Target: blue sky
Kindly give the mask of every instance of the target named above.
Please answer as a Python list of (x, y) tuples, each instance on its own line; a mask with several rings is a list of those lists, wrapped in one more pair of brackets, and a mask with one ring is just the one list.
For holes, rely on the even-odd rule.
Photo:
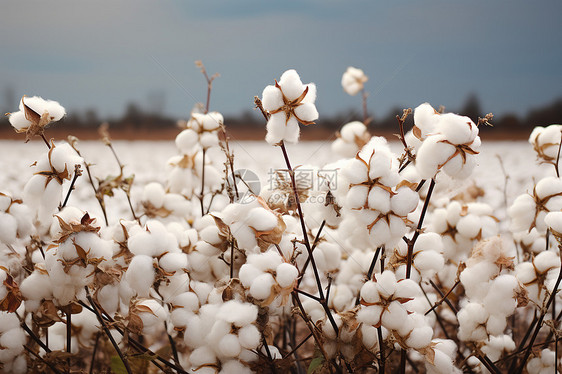
[[(562, 23), (558, 21), (562, 10), (561, 1), (407, 0), (379, 1), (365, 0), (253, 1), (211, 0), (207, 1), (101, 0), (90, 2), (79, 0), (21, 0), (3, 2), (0, 26), (0, 95), (10, 86), (16, 95), (38, 95), (59, 101), (69, 110), (97, 109), (102, 115), (120, 115), (128, 102), (134, 101), (149, 111), (158, 105), (151, 98), (164, 96), (164, 112), (179, 118), (186, 117), (195, 103), (205, 99), (205, 82), (193, 62), (202, 59), (210, 73), (218, 72), (222, 75), (215, 82), (211, 107), (228, 115), (252, 109), (252, 98), (288, 68), (296, 68), (304, 81), (317, 83), (320, 118), (360, 106), (360, 98), (346, 95), (340, 85), (341, 75), (349, 65), (362, 68), (368, 76), (369, 106), (376, 116), (385, 116), (392, 107), (414, 107), (425, 101), (454, 110), (459, 107), (470, 93), (478, 94), (484, 111), (499, 114), (513, 111), (520, 114), (562, 96)], [(6, 105), (0, 96), (0, 106)]]

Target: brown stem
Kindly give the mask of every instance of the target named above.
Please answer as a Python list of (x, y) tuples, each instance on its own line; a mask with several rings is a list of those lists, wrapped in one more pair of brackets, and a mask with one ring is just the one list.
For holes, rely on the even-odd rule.
[(202, 218), (205, 214), (204, 209), (204, 203), (203, 201), (204, 197), (204, 193), (205, 173), (205, 166), (206, 150), (207, 149), (203, 148), (202, 153), (202, 171), (201, 182), (200, 201), (200, 205)]
[(85, 287), (87, 295), (86, 296), (99, 322), (102, 326), (103, 331), (109, 339), (114, 348), (118, 354), (120, 358), (123, 363), (128, 374), (133, 374), (128, 362), (123, 353), (116, 342), (108, 328), (106, 323), (103, 318), (91, 296), (87, 287)]
[(423, 224), (424, 219), (428, 209), (429, 203), (435, 184), (435, 179), (432, 179), (430, 183), (429, 189), (425, 199), (424, 204), (416, 230), (411, 240), (408, 241), (407, 263), (406, 272), (406, 278), (410, 278), (411, 269), (412, 265), (413, 257), (413, 250), (415, 243), (421, 232)]
[(458, 279), (457, 279), (454, 285), (443, 295), (441, 299), (436, 302), (435, 303), (428, 311), (426, 311), (424, 315), (428, 315), (429, 313), (433, 311), (445, 301), (446, 303), (448, 300), (447, 298), (453, 290), (460, 284), (460, 280)]
[(40, 135), (43, 140), (49, 149), (51, 148), (51, 144), (49, 142), (46, 138), (44, 134), (42, 132)]
[(70, 186), (64, 201), (62, 205), (60, 206), (59, 210), (60, 210), (65, 207), (73, 190), (74, 190), (74, 186), (77, 179), (81, 174), (80, 169), (80, 165), (78, 164), (75, 165), (75, 170), (73, 178)]
[[(317, 233), (312, 245), (311, 251), (314, 252), (314, 250), (319, 242), (320, 236), (325, 225), (326, 221), (324, 220), (323, 220)], [(299, 274), (299, 279), (297, 283), (297, 286), (299, 286), (303, 278), (303, 276), (307, 269), (310, 262), (310, 257), (307, 257), (307, 258), (304, 265), (303, 265), (302, 269)]]
[(98, 347), (101, 334), (98, 332), (97, 334), (96, 332), (96, 337), (94, 346), (91, 360), (90, 365), (89, 374), (93, 374), (95, 366), (95, 359)]
[(59, 374), (63, 374), (62, 372), (58, 370), (55, 366), (46, 360), (31, 349), (26, 345), (23, 345), (24, 349), (30, 353), (37, 359), (38, 359), (48, 366), (54, 373)]

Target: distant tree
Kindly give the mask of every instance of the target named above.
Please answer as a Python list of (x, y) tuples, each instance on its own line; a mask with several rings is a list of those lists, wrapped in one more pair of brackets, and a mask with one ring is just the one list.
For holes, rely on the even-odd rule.
[(479, 117), (484, 117), (485, 113), (482, 111), (479, 99), (475, 93), (470, 93), (467, 98), (460, 111), (459, 110), (459, 114), (470, 117), (475, 123)]

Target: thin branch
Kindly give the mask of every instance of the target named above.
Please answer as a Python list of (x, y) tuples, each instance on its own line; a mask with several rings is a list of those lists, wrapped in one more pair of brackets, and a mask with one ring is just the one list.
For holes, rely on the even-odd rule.
[(74, 175), (70, 186), (64, 201), (62, 205), (59, 209), (60, 210), (65, 207), (74, 188), (75, 183), (78, 177), (82, 175), (81, 167), (79, 163), (75, 165)]
[(59, 374), (63, 374), (62, 372), (58, 370), (55, 366), (46, 360), (27, 346), (28, 345), (23, 345), (24, 349), (30, 353), (37, 359), (38, 359), (47, 365), (54, 373)]

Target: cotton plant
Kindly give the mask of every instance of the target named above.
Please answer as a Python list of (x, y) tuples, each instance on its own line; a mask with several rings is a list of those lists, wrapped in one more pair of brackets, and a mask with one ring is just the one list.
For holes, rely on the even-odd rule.
[(313, 83), (303, 84), (297, 72), (293, 69), (284, 72), (279, 81), (275, 81), (275, 85), (270, 85), (265, 88), (262, 94), (262, 99), (263, 109), (269, 114), (269, 118), (267, 122), (267, 130), (266, 141), (272, 145), (278, 144), (284, 141), (291, 143), (298, 142), (300, 135), (300, 130), (299, 123), (306, 125), (313, 124), (318, 117), (318, 113), (314, 104), (316, 97), (316, 87)]
[(503, 334), (507, 326), (507, 320), (515, 311), (518, 305), (526, 305), (525, 291), (514, 271), (513, 257), (509, 255), (500, 238), (496, 237), (484, 241), (474, 248), (471, 256), (466, 263), (466, 267), (460, 274), (460, 281), (465, 290), (466, 298), (465, 303), (457, 315), (459, 324), (458, 337), (463, 341), (486, 343), (490, 336), (499, 336)]
[(443, 242), (443, 253), (445, 258), (457, 264), (469, 257), (473, 247), (479, 240), (490, 238), (498, 234), (499, 230), (498, 225), (498, 219), (494, 216), (492, 207), (485, 203), (475, 202), (463, 204), (458, 201), (450, 201), (445, 207), (434, 209), (429, 219), (428, 229), (442, 236)]
[(364, 84), (368, 81), (368, 77), (365, 74), (362, 69), (357, 68), (350, 66), (346, 70), (342, 76), (341, 84), (345, 92), (350, 95), (353, 96), (362, 91), (364, 87)]
[(23, 96), (19, 105), (19, 111), (7, 114), (10, 123), (16, 132), (21, 133), (25, 132), (26, 136), (26, 143), (35, 136), (41, 136), (45, 139), (43, 134), (46, 127), (53, 122), (59, 121), (65, 116), (66, 112), (64, 108), (56, 101), (44, 99), (38, 96), (29, 97)]
[(52, 215), (57, 212), (59, 204), (62, 204), (63, 185), (65, 181), (70, 181), (73, 177), (75, 173), (81, 173), (79, 167), (84, 161), (69, 144), (65, 143), (57, 145), (52, 143), (47, 153), (42, 155), (33, 166), (34, 175), (29, 180), (26, 184), (23, 190), (23, 200), (26, 205), (33, 208), (34, 223), (39, 231), (45, 231), (50, 226)]
[(355, 215), (358, 221), (364, 224), (369, 234), (369, 238), (372, 246), (377, 247), (383, 245), (391, 247), (396, 244), (407, 231), (408, 215), (418, 206), (419, 196), (410, 185), (402, 183), (393, 157), (384, 138), (374, 138), (357, 154), (356, 158), (349, 161), (348, 167), (342, 171), (350, 183), (345, 205), (351, 215)]
[(441, 170), (448, 175), (454, 178), (465, 179), (470, 175), (476, 164), (476, 156), (481, 143), (477, 126), (470, 118), (451, 113), (441, 114), (435, 111), (427, 102), (417, 107), (414, 112), (414, 120), (415, 124), (412, 133), (422, 143), (417, 147), (415, 164), (421, 177), (425, 179), (433, 178)]
[(370, 133), (368, 132), (367, 127), (364, 123), (357, 121), (353, 121), (344, 125), (337, 135), (337, 138), (331, 145), (332, 150), (338, 154), (341, 158), (353, 158), (365, 144), (367, 144), (371, 137)]

